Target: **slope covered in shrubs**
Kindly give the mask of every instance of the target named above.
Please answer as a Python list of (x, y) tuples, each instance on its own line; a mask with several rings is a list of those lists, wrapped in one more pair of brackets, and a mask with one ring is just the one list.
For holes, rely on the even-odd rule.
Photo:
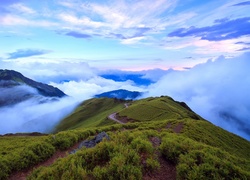
[[(163, 174), (163, 172), (172, 173), (172, 177), (179, 179), (250, 179), (250, 142), (224, 130), (200, 118), (200, 120), (190, 118), (195, 114), (187, 108), (182, 106), (176, 105), (174, 113), (168, 118), (162, 118), (151, 120), (136, 119), (134, 123), (104, 125), (96, 127), (80, 128), (72, 130), (63, 131), (45, 136), (33, 137), (0, 137), (0, 143), (1, 147), (0, 154), (0, 179), (6, 179), (12, 172), (26, 168), (45, 160), (49, 158), (55, 151), (67, 149), (82, 140), (91, 139), (97, 134), (104, 131), (109, 135), (110, 140), (104, 140), (92, 148), (83, 148), (79, 150), (74, 154), (70, 154), (64, 158), (60, 158), (50, 166), (37, 168), (29, 175), (28, 179), (137, 179), (142, 179), (146, 177), (154, 177), (158, 180), (157, 174)], [(120, 112), (124, 111), (129, 114), (129, 108), (135, 106), (140, 107), (136, 104), (144, 103), (144, 107), (152, 107), (147, 102), (153, 103), (153, 107), (165, 107), (167, 103), (162, 101), (166, 96), (148, 101), (147, 99), (134, 102), (127, 108), (122, 107), (124, 102), (118, 102)], [(171, 171), (167, 172), (167, 166), (171, 166)], [(94, 103), (95, 99), (91, 99), (89, 103)], [(106, 109), (99, 104), (100, 109)], [(109, 100), (108, 103), (115, 102)], [(147, 117), (143, 113), (142, 116)], [(171, 107), (173, 110), (173, 103)], [(175, 112), (179, 109), (178, 113)]]

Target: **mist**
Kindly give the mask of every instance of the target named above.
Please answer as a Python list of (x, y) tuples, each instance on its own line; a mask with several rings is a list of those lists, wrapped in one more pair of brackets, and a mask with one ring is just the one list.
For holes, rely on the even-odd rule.
[(137, 86), (133, 81), (129, 80), (123, 82), (119, 82), (112, 80), (103, 78), (99, 76), (96, 76), (84, 81), (83, 80), (79, 81), (72, 81), (60, 83), (56, 83), (52, 82), (49, 84), (51, 85), (58, 88), (63, 91), (70, 96), (82, 101), (93, 97), (98, 94), (109, 91), (120, 89), (124, 89), (132, 91), (137, 91), (144, 92), (146, 87), (144, 86)]
[(15, 92), (15, 94), (6, 94), (5, 98), (1, 90), (1, 98), (5, 99), (11, 96), (13, 100), (19, 99), (18, 91), (22, 96), (25, 92), (32, 92), (32, 96), (22, 102), (18, 102), (14, 104), (1, 107), (0, 110), (0, 134), (15, 133), (42, 132), (40, 133), (50, 133), (59, 122), (63, 118), (73, 111), (80, 102), (71, 97), (59, 98), (49, 97), (45, 97), (38, 94), (35, 89), (27, 86), (22, 86), (18, 87), (8, 88), (8, 92)]
[(176, 71), (170, 72), (164, 76), (156, 83), (150, 86), (144, 97), (167, 95), (172, 97), (176, 100), (185, 102), (197, 113), (214, 124), (245, 138), (250, 140), (250, 70), (249, 72), (250, 64), (250, 53), (245, 53), (243, 56), (227, 59), (222, 56), (214, 60), (210, 59), (205, 63), (197, 65), (191, 69), (186, 71)]

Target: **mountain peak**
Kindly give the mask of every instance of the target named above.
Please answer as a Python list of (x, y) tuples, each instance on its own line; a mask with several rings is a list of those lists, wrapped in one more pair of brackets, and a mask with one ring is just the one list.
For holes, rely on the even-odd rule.
[(53, 87), (53, 86), (38, 82), (35, 81), (24, 76), (20, 73), (16, 71), (12, 70), (0, 70), (0, 78), (1, 84), (0, 82), (0, 87), (4, 88), (6, 87), (10, 87), (20, 85), (26, 85), (36, 89), (39, 93), (40, 94), (47, 97), (63, 97), (67, 95), (57, 88)]

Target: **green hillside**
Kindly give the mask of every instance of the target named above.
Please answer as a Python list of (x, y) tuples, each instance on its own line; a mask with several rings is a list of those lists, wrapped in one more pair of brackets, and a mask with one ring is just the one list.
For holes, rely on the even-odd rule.
[[(85, 101), (70, 115), (60, 122), (60, 124), (56, 127), (55, 132), (72, 129), (94, 127), (101, 126), (111, 124), (115, 123), (107, 118), (111, 113), (118, 112), (118, 118), (126, 117), (130, 119), (134, 122), (145, 121), (149, 121), (173, 119), (193, 118), (198, 120), (202, 118), (193, 112), (186, 104), (175, 101), (171, 98), (167, 96), (163, 96), (159, 98), (148, 98), (140, 100), (134, 101), (134, 102), (115, 99), (107, 98), (95, 98)], [(129, 105), (126, 109), (125, 107), (125, 103)]]
[(60, 122), (60, 124), (56, 127), (55, 132), (79, 128), (83, 128), (94, 127), (111, 124), (114, 124), (114, 122), (110, 120), (108, 120), (107, 116), (112, 113), (121, 110), (124, 106), (124, 101), (116, 99), (102, 98), (98, 98), (100, 99), (90, 99), (85, 101), (81, 104), (78, 107), (73, 113)]
[[(105, 139), (94, 147), (90, 148), (82, 148), (75, 153), (62, 158), (57, 159), (54, 163), (47, 167), (43, 166), (33, 169), (31, 174), (26, 178), (31, 179), (122, 179), (191, 179), (250, 179), (250, 142), (240, 137), (226, 131), (204, 120), (194, 113), (183, 103), (176, 102), (168, 97), (161, 97), (159, 98), (149, 98), (132, 102), (125, 102), (112, 99), (91, 99), (81, 104), (77, 110), (64, 120), (63, 125), (74, 130), (68, 130), (49, 135), (34, 137), (26, 136), (28, 137), (0, 137), (0, 179), (5, 179), (14, 172), (26, 169), (46, 160), (58, 151), (66, 150), (82, 140), (91, 139), (97, 134), (104, 131), (109, 135), (110, 140)], [(120, 124), (106, 119), (109, 113), (119, 112), (119, 116), (128, 116), (128, 119), (132, 119), (130, 123)], [(130, 104), (127, 108), (123, 105), (126, 103)]]
[(161, 96), (163, 97), (155, 98), (148, 98), (136, 101), (132, 103), (131, 104), (128, 108), (124, 108), (123, 110), (119, 111), (119, 116), (124, 117), (124, 116), (137, 122), (140, 121), (154, 121), (158, 120), (177, 119), (190, 118), (194, 119), (201, 120), (202, 118), (196, 114), (183, 102), (179, 102), (175, 101), (170, 97), (166, 96)]

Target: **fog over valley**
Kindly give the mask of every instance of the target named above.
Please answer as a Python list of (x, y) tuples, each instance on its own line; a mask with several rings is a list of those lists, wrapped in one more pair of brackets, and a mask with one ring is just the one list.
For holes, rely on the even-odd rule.
[[(176, 100), (186, 102), (193, 110), (204, 118), (217, 125), (229, 131), (237, 134), (247, 139), (250, 139), (250, 123), (249, 119), (250, 115), (250, 97), (249, 93), (250, 75), (248, 68), (250, 65), (250, 53), (245, 53), (244, 55), (233, 58), (226, 58), (222, 56), (212, 59), (208, 59), (207, 62), (199, 64), (190, 69), (184, 70), (167, 70), (155, 69), (154, 74), (159, 71), (157, 78), (151, 74), (152, 70), (135, 72), (129, 71), (115, 71), (111, 73), (115, 76), (103, 78), (101, 74), (107, 74), (107, 72), (94, 69), (88, 66), (81, 72), (76, 73), (71, 70), (66, 76), (67, 68), (61, 71), (62, 77), (56, 74), (52, 64), (51, 68), (45, 67), (55, 82), (48, 81), (48, 77), (41, 79), (42, 75), (29, 73), (21, 66), (19, 67), (32, 77), (37, 78), (43, 82), (47, 82), (65, 92), (70, 97), (61, 98), (45, 97), (40, 95), (35, 89), (25, 85), (15, 87), (1, 88), (0, 101), (12, 102), (14, 97), (28, 97), (32, 94), (32, 97), (14, 105), (1, 106), (0, 110), (1, 128), (0, 133), (31, 132), (37, 131), (49, 133), (58, 122), (74, 110), (79, 103), (101, 93), (119, 89), (123, 89), (142, 92), (142, 98), (166, 95), (173, 97)], [(77, 66), (77, 63), (72, 63), (71, 66)], [(148, 80), (149, 84), (142, 84)], [(44, 71), (40, 66), (40, 72)], [(117, 78), (122, 76), (123, 80)]]

